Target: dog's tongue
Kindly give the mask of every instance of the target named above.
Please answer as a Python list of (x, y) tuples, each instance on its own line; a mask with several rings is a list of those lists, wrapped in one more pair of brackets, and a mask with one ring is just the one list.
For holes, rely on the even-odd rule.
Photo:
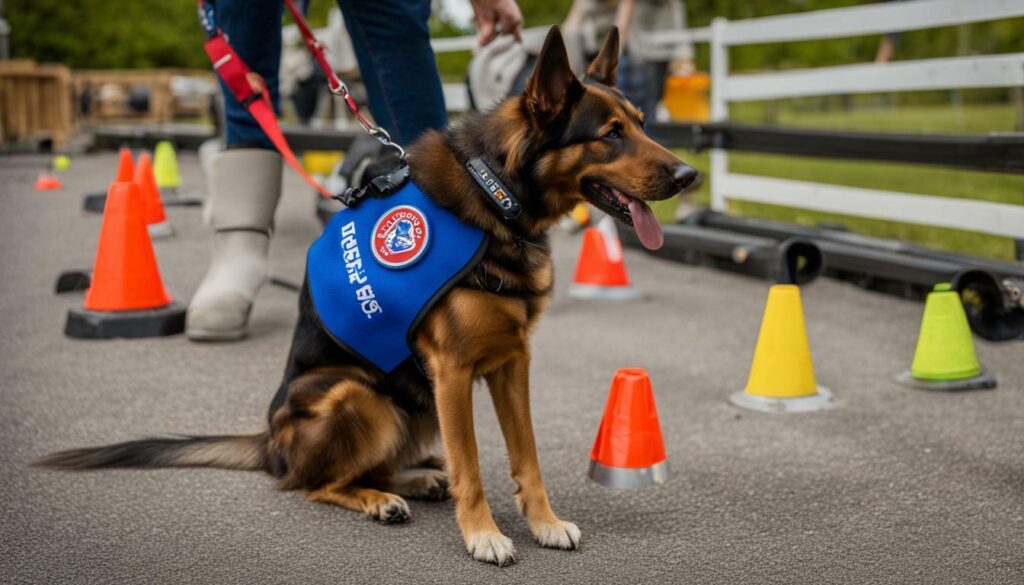
[(651, 250), (656, 250), (662, 247), (664, 240), (663, 230), (650, 208), (646, 204), (639, 200), (635, 199), (630, 199), (628, 205), (636, 233), (644, 247)]

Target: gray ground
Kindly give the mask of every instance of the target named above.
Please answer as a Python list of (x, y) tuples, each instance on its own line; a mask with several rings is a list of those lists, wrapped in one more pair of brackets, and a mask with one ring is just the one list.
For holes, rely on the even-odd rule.
[[(588, 583), (779, 583), (812, 582), (1023, 583), (1024, 563), (1024, 345), (977, 343), (981, 360), (1000, 377), (999, 389), (963, 394), (933, 394), (900, 388), (892, 380), (910, 361), (922, 306), (825, 280), (805, 288), (804, 301), (818, 378), (843, 400), (835, 411), (800, 415), (770, 415), (738, 411), (725, 398), (744, 385), (766, 293), (761, 281), (627, 253), (629, 271), (650, 299), (623, 305), (578, 302), (565, 297), (579, 240), (565, 236), (555, 237), (559, 291), (535, 338), (533, 393), (540, 456), (555, 509), (584, 530), (582, 551), (562, 552), (537, 548), (515, 510), (503, 446), (486, 393), (478, 392), (476, 407), (483, 473), (497, 522), (516, 543), (520, 561), (505, 570), (470, 561), (457, 534), (450, 503), (413, 503), (413, 521), (406, 526), (379, 526), (352, 512), (306, 502), (300, 494), (277, 492), (269, 476), (216, 470), (107, 471), (79, 474), (27, 469), (28, 461), (52, 450), (162, 433), (244, 432), (259, 429), (286, 355), (297, 304), (294, 293), (270, 286), (261, 292), (253, 317), (253, 336), (239, 345), (196, 345), (181, 337), (134, 341), (79, 342), (62, 336), (66, 308), (82, 303), (80, 295), (53, 296), (53, 277), (63, 269), (90, 266), (100, 218), (80, 212), (80, 195), (104, 186), (114, 173), (115, 155), (77, 157), (60, 193), (33, 193), (31, 186), (43, 158), (0, 157), (0, 581), (7, 583), (254, 583), (261, 582), (386, 583)], [(584, 473), (612, 373), (622, 366), (644, 366), (652, 375), (673, 476), (663, 488), (616, 493), (588, 482)], [(178, 299), (187, 299), (201, 278), (209, 250), (197, 209), (168, 209), (178, 237), (155, 243), (165, 282)], [(317, 233), (310, 192), (291, 174), (272, 255), (276, 274), (299, 279), (306, 245)], [(196, 158), (184, 153), (181, 162), (189, 196), (203, 193)]]

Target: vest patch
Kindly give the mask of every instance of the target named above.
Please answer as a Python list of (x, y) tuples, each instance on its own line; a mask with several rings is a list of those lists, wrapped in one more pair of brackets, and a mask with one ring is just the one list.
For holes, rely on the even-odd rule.
[(323, 327), (337, 343), (387, 374), (412, 355), (411, 340), (420, 321), (449, 288), (477, 264), (483, 253), (487, 235), (481, 229), (464, 223), (425, 195), (411, 180), (397, 191), (385, 198), (366, 198), (356, 206), (336, 212), (318, 239), (310, 246), (307, 258), (307, 282), (317, 317)]
[(380, 216), (373, 229), (373, 255), (378, 262), (389, 268), (402, 268), (417, 262), (426, 250), (429, 243), (430, 234), (428, 221), (420, 209), (407, 205), (400, 205), (390, 209)]

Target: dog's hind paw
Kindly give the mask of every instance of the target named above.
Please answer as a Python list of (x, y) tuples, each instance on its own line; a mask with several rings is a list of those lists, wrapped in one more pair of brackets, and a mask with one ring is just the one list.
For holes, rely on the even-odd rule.
[(449, 496), (447, 474), (443, 471), (435, 469), (417, 469), (413, 470), (407, 470), (392, 479), (393, 490), (400, 495), (411, 498), (437, 501), (446, 500)]
[(538, 523), (531, 526), (531, 531), (539, 544), (544, 547), (566, 550), (574, 550), (578, 548), (581, 538), (581, 531), (576, 525), (570, 522), (560, 520), (555, 522)]
[(502, 567), (515, 562), (515, 551), (512, 540), (499, 532), (481, 532), (472, 535), (466, 541), (467, 550), (475, 560), (492, 563)]
[(399, 496), (388, 494), (388, 497), (384, 499), (376, 505), (367, 510), (367, 515), (383, 524), (396, 524), (403, 523), (409, 520), (411, 515), (407, 502)]

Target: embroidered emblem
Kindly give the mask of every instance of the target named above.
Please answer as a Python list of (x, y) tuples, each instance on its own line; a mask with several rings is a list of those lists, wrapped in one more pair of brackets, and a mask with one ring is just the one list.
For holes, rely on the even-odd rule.
[(425, 215), (417, 208), (410, 205), (400, 205), (390, 209), (380, 216), (371, 233), (371, 246), (374, 257), (382, 265), (389, 268), (401, 268), (414, 264), (424, 255), (429, 243), (429, 226)]

